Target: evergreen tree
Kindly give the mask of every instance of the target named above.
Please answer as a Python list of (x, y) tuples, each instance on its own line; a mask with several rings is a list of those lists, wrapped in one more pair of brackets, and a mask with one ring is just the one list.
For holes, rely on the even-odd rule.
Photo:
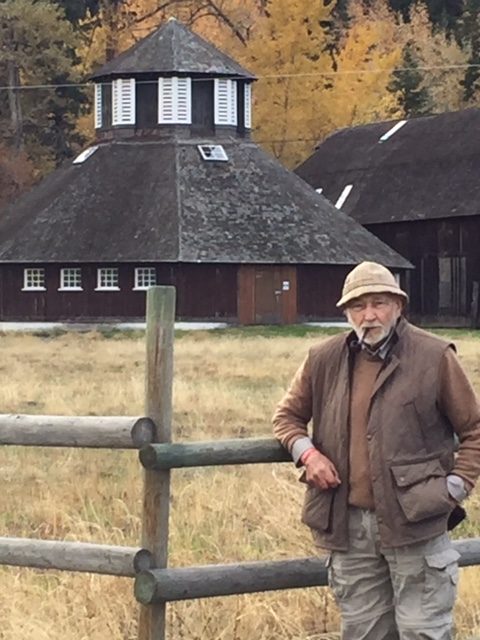
[(480, 0), (467, 0), (465, 6), (463, 13), (457, 24), (456, 31), (457, 40), (461, 45), (464, 50), (468, 51), (468, 63), (470, 66), (466, 70), (463, 82), (465, 101), (474, 102), (479, 88), (480, 68)]
[(98, 15), (101, 0), (53, 0), (53, 2), (59, 5), (65, 13), (65, 18), (75, 27), (79, 27), (85, 20), (94, 16)]
[(72, 68), (76, 62), (75, 50), (76, 40), (74, 32), (60, 7), (46, 0), (4, 0), (0, 5), (0, 74), (7, 79), (8, 90), (4, 99), (0, 103), (0, 129), (6, 142), (18, 151), (24, 149), (43, 173), (71, 153), (71, 145), (75, 142), (74, 127), (76, 114), (81, 105), (74, 89), (66, 88), (28, 88), (28, 86), (51, 85), (60, 82), (69, 84), (76, 80)]
[(464, 8), (464, 0), (424, 0), (420, 2), (417, 0), (389, 0), (390, 7), (401, 16), (405, 22), (409, 22), (412, 9), (419, 5), (423, 5), (426, 7), (432, 27), (444, 29), (448, 33), (454, 31), (457, 21), (462, 15)]
[(419, 64), (417, 58), (414, 46), (410, 41), (404, 46), (402, 60), (402, 69), (393, 72), (393, 77), (390, 86), (390, 90), (397, 93), (399, 97), (399, 103), (407, 117), (422, 115), (431, 112), (431, 105), (428, 93), (423, 83), (424, 79), (424, 75), (418, 68)]

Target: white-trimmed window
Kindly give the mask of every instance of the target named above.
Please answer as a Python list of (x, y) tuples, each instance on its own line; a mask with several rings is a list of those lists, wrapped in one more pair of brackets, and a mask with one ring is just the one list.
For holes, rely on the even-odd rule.
[(167, 77), (159, 78), (158, 85), (158, 122), (161, 124), (191, 124), (192, 120), (191, 111), (191, 78)]
[(113, 80), (112, 85), (112, 125), (124, 125), (135, 124), (135, 78), (130, 78), (126, 79), (122, 78)]
[(94, 108), (95, 128), (102, 128), (102, 85), (98, 83), (95, 84)]
[(214, 103), (215, 107), (215, 125), (228, 125), (237, 126), (237, 82), (230, 79), (215, 79)]
[(252, 125), (252, 110), (251, 106), (252, 92), (252, 87), (251, 83), (246, 83), (244, 86), (244, 124), (245, 128), (251, 129)]
[(145, 290), (152, 286), (154, 286), (157, 284), (156, 275), (156, 271), (155, 267), (136, 267), (135, 270), (135, 281), (134, 290)]
[(23, 290), (46, 290), (45, 281), (45, 268), (24, 268), (24, 283)]
[(106, 268), (97, 268), (97, 284), (96, 291), (103, 290), (115, 291), (120, 290), (119, 283), (119, 271), (117, 267), (110, 267)]
[(82, 291), (82, 287), (81, 268), (77, 267), (73, 268), (62, 268), (60, 271), (60, 285), (59, 290)]

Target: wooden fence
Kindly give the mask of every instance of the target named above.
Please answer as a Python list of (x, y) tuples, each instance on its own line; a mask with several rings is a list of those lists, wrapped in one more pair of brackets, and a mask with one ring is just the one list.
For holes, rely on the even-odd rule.
[[(145, 417), (75, 417), (8, 415), (0, 416), (0, 444), (9, 445), (100, 448), (113, 449), (140, 449), (140, 460), (145, 470), (141, 547), (135, 548), (85, 543), (12, 538), (0, 538), (0, 564), (134, 577), (135, 597), (141, 603), (138, 640), (164, 640), (166, 604), (172, 601), (285, 589), (323, 586), (327, 585), (327, 572), (324, 561), (317, 557), (265, 562), (253, 562), (225, 565), (211, 565), (182, 568), (168, 568), (168, 536), (171, 469), (183, 467), (288, 462), (290, 458), (275, 439), (242, 439), (182, 444), (171, 442), (173, 361), (173, 343), (175, 292), (174, 287), (152, 287), (147, 294), (146, 379)], [(460, 566), (480, 564), (480, 538), (453, 542), (461, 555)]]

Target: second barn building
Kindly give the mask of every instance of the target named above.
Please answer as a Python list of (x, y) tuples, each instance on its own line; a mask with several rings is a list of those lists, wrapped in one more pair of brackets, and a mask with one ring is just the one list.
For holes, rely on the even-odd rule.
[(379, 122), (337, 131), (323, 142), (317, 149), (295, 172), (377, 237), (410, 260), (417, 267), (409, 273), (410, 315), (414, 320), (423, 324), (446, 326), (477, 326), (479, 321), (480, 259), (478, 247), (480, 235), (480, 148), (477, 137), (480, 133), (480, 109), (469, 109), (460, 111), (391, 122)]

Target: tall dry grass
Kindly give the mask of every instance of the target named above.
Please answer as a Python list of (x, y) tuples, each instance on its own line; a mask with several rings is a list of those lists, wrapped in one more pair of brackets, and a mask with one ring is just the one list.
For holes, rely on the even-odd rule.
[[(4, 447), (0, 454), (0, 480), (1, 484), (0, 535), (90, 541), (137, 546), (140, 536), (142, 472), (135, 452), (120, 452)], [(295, 557), (314, 553), (309, 532), (298, 522), (302, 493), (293, 464), (177, 470), (173, 473), (170, 560), (172, 566)], [(196, 333), (185, 335), (175, 343), (174, 439), (185, 440), (270, 435), (270, 416), (277, 400), (309, 347), (319, 337), (289, 337), (269, 338)], [(97, 333), (48, 338), (13, 335), (0, 336), (2, 380), (0, 388), (0, 411), (55, 414), (141, 415), (143, 403), (144, 343), (142, 338), (106, 339)], [(137, 615), (131, 580), (97, 576), (7, 568), (0, 569), (0, 640), (134, 640)], [(339, 616), (327, 589), (309, 589), (179, 603), (169, 606), (169, 640), (312, 639), (337, 637)], [(480, 569), (463, 570), (456, 618), (460, 639), (480, 633)], [(480, 388), (480, 342), (474, 339), (459, 340), (461, 357), (475, 384)], [(470, 499), (471, 518), (459, 535), (480, 535), (480, 500), (475, 496)]]

